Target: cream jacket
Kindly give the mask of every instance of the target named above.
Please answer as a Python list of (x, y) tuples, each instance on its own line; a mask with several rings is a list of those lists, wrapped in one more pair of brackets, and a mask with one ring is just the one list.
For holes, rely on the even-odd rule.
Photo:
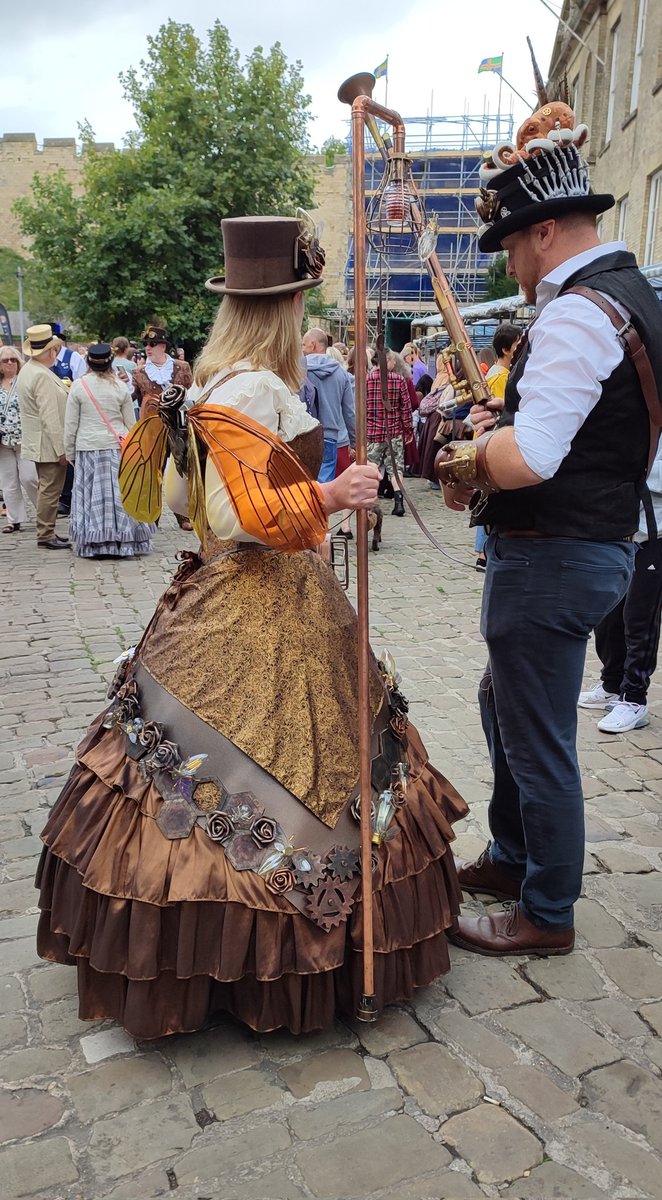
[(28, 360), (20, 370), (17, 381), (17, 388), (21, 413), (22, 436), (21, 449), (22, 458), (36, 462), (56, 462), (64, 453), (64, 424), (68, 390), (58, 377), (43, 364)]
[(89, 372), (73, 383), (67, 399), (64, 435), (65, 452), (68, 459), (73, 460), (76, 452), (119, 448), (117, 438), (102, 418), (84, 387), (85, 382), (115, 432), (123, 438), (135, 423), (134, 406), (127, 386), (114, 374), (108, 378)]

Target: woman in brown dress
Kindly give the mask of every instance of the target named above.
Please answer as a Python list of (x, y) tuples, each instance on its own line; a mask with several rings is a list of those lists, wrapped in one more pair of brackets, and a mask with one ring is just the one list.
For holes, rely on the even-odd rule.
[[(42, 958), (77, 965), (81, 1017), (114, 1019), (140, 1039), (198, 1029), (217, 1011), (229, 1012), (257, 1031), (285, 1028), (297, 1034), (329, 1026), (337, 1012), (353, 1013), (362, 989), (362, 923), (359, 867), (356, 615), (331, 570), (312, 548), (324, 535), (325, 513), (373, 504), (379, 479), (375, 467), (354, 465), (328, 485), (313, 482), (321, 432), (298, 398), (303, 291), (320, 283), (322, 253), (293, 218), (240, 218), (223, 222), (226, 276), (207, 285), (226, 297), (196, 369), (188, 420), (197, 434), (207, 421), (206, 459), (203, 509), (209, 528), (204, 551), (186, 557), (132, 656), (121, 665), (108, 709), (95, 721), (78, 749), (76, 763), (44, 830), (38, 946)], [(460, 895), (449, 841), (466, 807), (454, 788), (432, 767), (408, 714), (392, 663), (372, 660), (370, 693), (373, 718), (374, 884), (375, 977), (378, 1006), (401, 1000), (449, 969), (446, 933), (458, 912)], [(269, 446), (270, 475), (291, 471), (271, 517), (260, 516), (264, 485), (245, 484), (257, 444)], [(174, 509), (186, 512), (188, 491), (174, 464), (184, 471), (175, 443), (166, 478), (166, 496)], [(290, 515), (311, 534), (301, 535), (297, 553)], [(242, 450), (227, 449), (235, 425)], [(283, 441), (311, 465), (308, 475)], [(260, 519), (269, 533), (255, 534)]]

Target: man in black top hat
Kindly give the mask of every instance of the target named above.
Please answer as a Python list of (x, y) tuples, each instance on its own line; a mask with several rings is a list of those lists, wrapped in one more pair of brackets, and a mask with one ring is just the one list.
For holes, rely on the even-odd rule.
[(521, 150), (513, 166), (488, 167), (478, 209), (486, 224), (478, 237), (481, 251), (508, 253), (508, 274), (515, 276), (538, 313), (512, 364), (503, 412), (494, 430), (494, 415), (477, 406), (471, 413), (479, 438), (441, 451), (438, 471), (448, 506), (461, 510), (479, 487), (485, 497), (475, 509), (474, 522), (490, 528), (481, 628), (489, 649), (489, 665), (480, 689), (481, 716), (495, 774), (489, 817), (492, 841), (476, 861), (461, 863), (458, 874), (464, 891), (491, 893), (511, 903), (494, 915), (460, 919), (455, 940), (464, 948), (486, 954), (567, 954), (574, 946), (573, 905), (580, 893), (584, 853), (583, 799), (576, 750), (576, 711), (589, 632), (625, 595), (633, 566), (633, 544), (649, 455), (654, 408), (660, 402), (643, 385), (624, 344), (633, 325), (650, 359), (653, 376), (662, 380), (662, 310), (623, 243), (599, 244), (595, 216), (613, 205), (613, 196), (591, 194), (587, 170), (573, 142), (573, 130), (559, 129)]

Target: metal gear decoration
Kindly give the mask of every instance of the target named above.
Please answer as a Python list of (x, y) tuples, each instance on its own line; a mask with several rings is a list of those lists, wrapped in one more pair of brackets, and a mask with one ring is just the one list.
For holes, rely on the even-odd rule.
[(352, 899), (356, 884), (353, 880), (343, 882), (327, 879), (322, 881), (306, 896), (305, 909), (310, 918), (326, 932), (344, 922), (352, 911)]
[(347, 847), (339, 846), (329, 851), (326, 857), (326, 864), (334, 879), (342, 882), (351, 879), (359, 870), (359, 859), (358, 852)]
[(296, 881), (299, 886), (307, 890), (316, 887), (325, 875), (325, 864), (320, 856), (304, 852), (297, 852), (292, 858), (292, 864)]

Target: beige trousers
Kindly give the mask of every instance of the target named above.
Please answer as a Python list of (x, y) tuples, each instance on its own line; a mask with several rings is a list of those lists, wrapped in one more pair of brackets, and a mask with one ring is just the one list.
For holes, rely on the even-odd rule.
[(27, 519), (24, 496), (36, 510), (38, 501), (38, 479), (34, 463), (20, 457), (20, 447), (11, 447), (0, 444), (0, 485), (6, 506), (8, 523), (14, 525), (24, 523)]
[(38, 462), (36, 465), (39, 484), (39, 490), (37, 506), (37, 541), (51, 540), (55, 535), (55, 526), (59, 501), (66, 475), (66, 464), (62, 465), (58, 462)]

